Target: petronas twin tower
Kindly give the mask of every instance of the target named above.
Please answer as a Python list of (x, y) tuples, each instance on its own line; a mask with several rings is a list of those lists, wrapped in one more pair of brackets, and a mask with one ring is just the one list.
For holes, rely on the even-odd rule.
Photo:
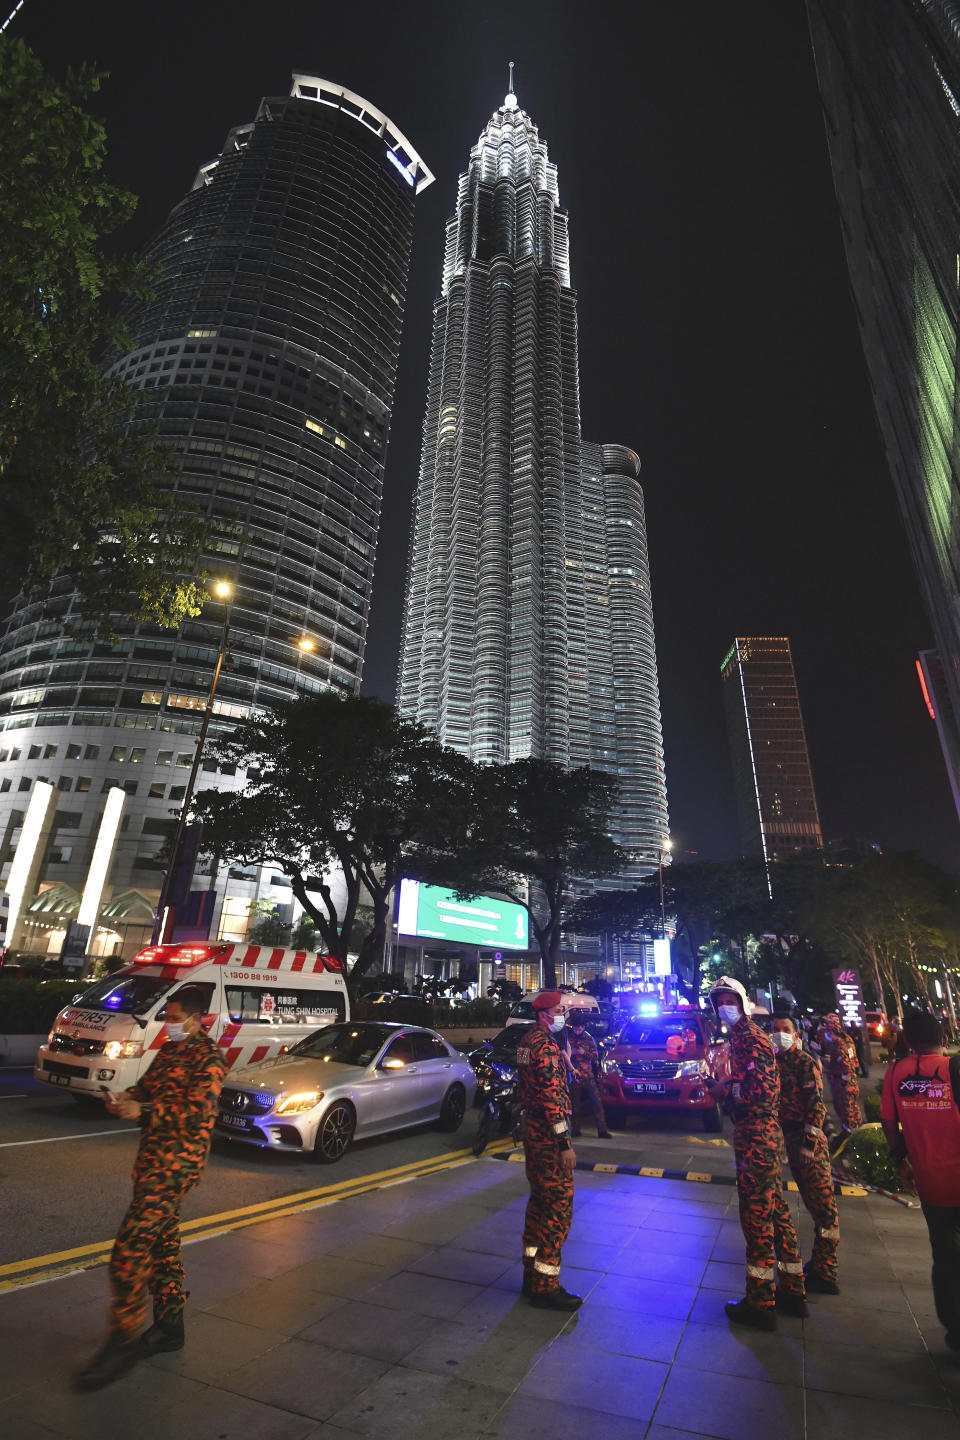
[(501, 762), (533, 755), (570, 767), (588, 765), (617, 775), (622, 793), (615, 838), (635, 852), (638, 872), (655, 867), (667, 834), (667, 809), (646, 531), (637, 455), (622, 446), (589, 444), (581, 439), (578, 374), (577, 299), (571, 284), (567, 213), (560, 207), (556, 169), (538, 132), (511, 90), (472, 150), (447, 227), (441, 296), (436, 303), (421, 465), (414, 512), (398, 691), (400, 711), (432, 727), (442, 741), (481, 762)]

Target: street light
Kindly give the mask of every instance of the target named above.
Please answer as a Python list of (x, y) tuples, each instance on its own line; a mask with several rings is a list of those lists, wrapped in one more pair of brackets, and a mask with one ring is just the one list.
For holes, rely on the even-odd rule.
[(663, 871), (664, 857), (669, 855), (673, 847), (673, 841), (668, 838), (663, 841), (658, 854), (659, 895), (661, 919), (661, 936), (666, 937), (664, 889), (664, 876)]
[(169, 905), (168, 900), (173, 877), (179, 857), (213, 707), (214, 701), (228, 642), (230, 614), (230, 601), (233, 591), (232, 584), (222, 580), (214, 583), (212, 589), (215, 596), (224, 601), (224, 616), (216, 663), (191, 769), (167, 864), (154, 921), (152, 945), (166, 943), (168, 936)]

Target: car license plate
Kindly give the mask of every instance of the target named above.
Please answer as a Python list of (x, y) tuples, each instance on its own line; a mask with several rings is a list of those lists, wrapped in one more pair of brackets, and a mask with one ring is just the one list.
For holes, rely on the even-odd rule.
[(60, 1075), (48, 1074), (47, 1078), (50, 1083), (58, 1085), (69, 1086), (70, 1082), (70, 1076)]
[(665, 1095), (665, 1082), (651, 1081), (638, 1081), (633, 1083), (632, 1089), (638, 1094), (659, 1095)]
[(229, 1128), (246, 1131), (250, 1129), (252, 1125), (251, 1121), (248, 1117), (234, 1116), (222, 1114), (219, 1117), (219, 1123)]

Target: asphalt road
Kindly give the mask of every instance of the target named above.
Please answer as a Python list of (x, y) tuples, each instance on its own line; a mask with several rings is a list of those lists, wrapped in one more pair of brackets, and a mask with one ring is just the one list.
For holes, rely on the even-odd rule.
[[(111, 1240), (127, 1207), (139, 1131), (136, 1125), (109, 1116), (99, 1105), (78, 1105), (73, 1099), (34, 1082), (30, 1069), (0, 1068), (0, 1266)], [(201, 1183), (184, 1198), (182, 1219), (196, 1219), (412, 1164), (440, 1160), (469, 1146), (475, 1132), (478, 1112), (469, 1109), (460, 1132), (450, 1135), (428, 1126), (356, 1144), (337, 1165), (320, 1165), (300, 1156), (252, 1150), (242, 1145), (216, 1140)], [(606, 1143), (591, 1137), (592, 1126), (576, 1144), (578, 1157), (586, 1160), (709, 1171), (730, 1169), (732, 1155), (726, 1140), (703, 1134), (696, 1117), (677, 1115), (656, 1122), (632, 1120), (627, 1132)]]
[[(29, 1069), (4, 1068), (0, 1070), (0, 1264), (36, 1257), (112, 1238), (129, 1202), (132, 1170), (139, 1134), (138, 1126), (109, 1116), (99, 1105), (84, 1106), (35, 1082)], [(468, 1145), (475, 1131), (477, 1112), (469, 1110), (459, 1134), (445, 1134), (430, 1126), (356, 1144), (336, 1166), (320, 1165), (299, 1156), (255, 1151), (244, 1146), (216, 1141), (201, 1183), (186, 1196), (181, 1213), (185, 1220), (214, 1214), (419, 1161), (441, 1158)]]

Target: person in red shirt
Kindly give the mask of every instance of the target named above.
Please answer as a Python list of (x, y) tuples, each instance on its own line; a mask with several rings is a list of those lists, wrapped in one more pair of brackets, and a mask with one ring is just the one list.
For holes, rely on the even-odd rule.
[(945, 1330), (945, 1342), (950, 1349), (960, 1351), (960, 1109), (957, 1104), (960, 1079), (956, 1065), (943, 1054), (939, 1024), (932, 1014), (916, 1011), (906, 1014), (902, 1033), (913, 1054), (890, 1065), (884, 1083), (881, 1105), (881, 1122), (893, 1155), (906, 1155), (911, 1174), (905, 1175), (905, 1182), (919, 1197), (929, 1233), (933, 1260), (932, 1281), (936, 1312)]

